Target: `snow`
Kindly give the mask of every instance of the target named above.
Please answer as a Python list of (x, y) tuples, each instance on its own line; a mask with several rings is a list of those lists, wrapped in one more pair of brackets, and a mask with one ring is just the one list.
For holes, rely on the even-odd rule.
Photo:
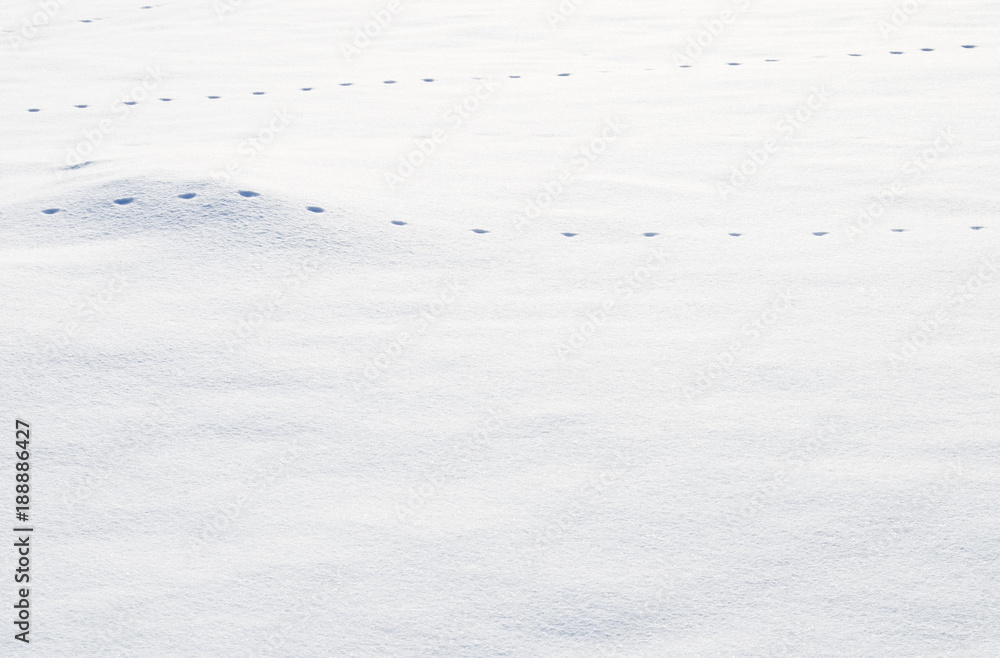
[[(998, 651), (997, 392), (998, 210), (996, 2), (752, 2), (410, 0), (367, 2), (233, 0), (40, 2), (7, 2), (1, 10), (0, 265), (3, 417), (32, 423), (32, 642), (3, 652), (49, 656), (995, 656)], [(380, 17), (377, 37), (359, 49), (355, 32)], [(14, 570), (14, 549), (0, 551), (4, 573)]]

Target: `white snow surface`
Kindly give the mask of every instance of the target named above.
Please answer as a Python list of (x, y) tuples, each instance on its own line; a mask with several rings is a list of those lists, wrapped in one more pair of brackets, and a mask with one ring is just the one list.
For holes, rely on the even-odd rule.
[[(706, 656), (1000, 656), (998, 400), (1000, 4), (983, 0), (860, 1), (361, 0), (8, 0), (0, 9), (0, 292), (0, 419), (7, 428), (0, 477), (13, 509), (14, 420), (31, 422), (31, 645), (16, 642), (8, 619), (0, 656)], [(16, 554), (4, 540), (0, 602), (11, 611)], [(376, 36), (347, 52), (365, 24)]]

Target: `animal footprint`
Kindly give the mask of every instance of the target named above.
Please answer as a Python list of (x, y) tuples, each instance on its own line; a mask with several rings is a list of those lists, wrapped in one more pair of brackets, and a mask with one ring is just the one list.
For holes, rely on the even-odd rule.
[(975, 45), (963, 45), (962, 47), (966, 49), (972, 49), (978, 47)]
[(765, 62), (777, 62), (780, 60), (774, 59), (766, 59)]
[(257, 92), (252, 92), (253, 95), (265, 95), (266, 92), (260, 91), (255, 91)]
[(566, 232), (561, 234), (564, 236), (567, 237), (574, 237), (578, 235), (577, 233), (572, 233)]
[(323, 208), (316, 206), (308, 206), (307, 209), (308, 210), (314, 213), (321, 213), (325, 212)]
[(855, 57), (859, 57), (863, 55), (859, 54), (855, 54), (851, 53), (853, 54), (847, 54), (850, 56)]
[(179, 195), (178, 194), (178, 198), (188, 200), (186, 199), (191, 199), (195, 197), (197, 195), (194, 193), (184, 193)]
[(890, 54), (897, 55), (905, 54), (901, 51), (890, 51)]
[(41, 111), (37, 108), (32, 108), (27, 111), (30, 112), (35, 113)]
[(133, 106), (137, 104), (137, 102), (133, 101), (127, 101), (123, 104)]
[(397, 82), (394, 80), (388, 80), (383, 82), (385, 83), (383, 84), (394, 84)]
[(172, 98), (161, 98), (158, 100), (165, 102), (169, 102), (173, 100)]
[(396, 220), (392, 220), (391, 223), (398, 226), (402, 226), (407, 225), (407, 223), (403, 221)]
[(470, 229), (475, 233), (480, 234), (485, 234), (490, 232), (488, 230), (480, 229)]
[(731, 66), (737, 66), (741, 65), (741, 63), (735, 62), (731, 62), (727, 64)]
[(972, 226), (971, 228), (974, 230), (981, 230), (985, 228), (985, 226)]
[(518, 75), (510, 75), (509, 78), (514, 79), (518, 79), (522, 76)]
[(824, 236), (828, 234), (828, 232), (824, 232), (820, 231), (822, 232), (817, 232), (811, 233), (815, 236), (820, 236), (818, 237)]
[(349, 83), (340, 83), (340, 86), (350, 86), (354, 83), (347, 82)]
[(48, 215), (50, 215), (55, 214), (61, 211), (57, 208), (52, 208), (50, 209), (46, 209), (41, 212)]
[(743, 234), (739, 233), (729, 233), (730, 236), (735, 237), (739, 237)]
[(557, 75), (559, 76), (557, 77), (567, 77), (571, 75), (570, 73), (561, 73)]
[(659, 235), (659, 233), (653, 232), (646, 232), (648, 233), (643, 233), (644, 237), (648, 237), (650, 238), (655, 237)]
[(209, 99), (219, 99), (222, 97), (218, 96), (208, 96)]
[(81, 109), (87, 108), (89, 106), (84, 104), (83, 104), (81, 105), (75, 105), (74, 107)]
[(242, 190), (237, 193), (240, 195), (248, 198), (260, 196), (260, 194), (253, 191), (243, 190)]
[(309, 88), (301, 88), (302, 91), (307, 92), (312, 90), (314, 88), (310, 87), (307, 87)]
[(126, 198), (114, 199), (114, 203), (118, 205), (126, 205), (131, 204), (135, 198), (127, 197)]
[(431, 83), (435, 81), (434, 79), (428, 78), (427, 79), (423, 79), (424, 82)]
[(935, 49), (931, 48), (922, 48), (921, 51), (926, 52), (931, 52)]
[(896, 232), (904, 232), (907, 230), (902, 228), (901, 228), (897, 228), (895, 229), (891, 229), (891, 231)]

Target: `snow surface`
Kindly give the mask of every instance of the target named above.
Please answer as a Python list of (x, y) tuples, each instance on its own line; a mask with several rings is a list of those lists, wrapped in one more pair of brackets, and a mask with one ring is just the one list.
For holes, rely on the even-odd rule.
[[(6, 1), (0, 10), (2, 358), (2, 417), (32, 423), (32, 643), (1, 639), (4, 656), (999, 656), (998, 276), (1000, 4), (979, 0), (871, 1), (431, 0), (363, 1), (153, 0)], [(393, 16), (369, 45), (347, 54), (344, 48), (381, 10)], [(4, 574), (14, 570), (13, 549), (0, 551)]]

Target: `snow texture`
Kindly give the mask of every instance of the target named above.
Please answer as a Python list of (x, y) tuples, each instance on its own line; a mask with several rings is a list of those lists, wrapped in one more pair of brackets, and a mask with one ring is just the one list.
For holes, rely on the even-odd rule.
[[(9, 427), (0, 472), (12, 508), (14, 419), (32, 423), (32, 643), (0, 637), (2, 656), (576, 657), (581, 656), (1000, 656), (998, 419), (1000, 262), (997, 137), (1000, 4), (982, 0), (890, 2), (593, 0), (163, 0), (9, 0), (0, 9), (0, 294), (0, 420)], [(15, 551), (0, 549), (1, 603), (11, 609)]]

